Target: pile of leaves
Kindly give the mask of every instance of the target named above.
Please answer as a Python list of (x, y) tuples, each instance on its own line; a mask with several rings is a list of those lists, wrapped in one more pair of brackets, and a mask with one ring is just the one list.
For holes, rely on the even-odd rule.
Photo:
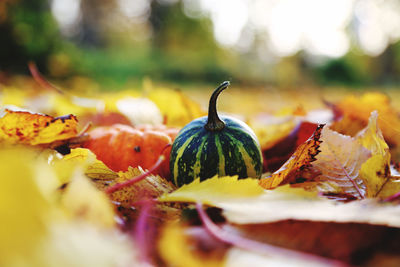
[(0, 231), (0, 266), (262, 266), (272, 264), (283, 266), (331, 266), (335, 265), (400, 266), (400, 246), (396, 241), (400, 236), (400, 181), (398, 159), (400, 117), (387, 96), (379, 93), (367, 93), (360, 97), (350, 96), (333, 103), (325, 103), (326, 108), (317, 112), (300, 108), (283, 113), (255, 114), (244, 118), (255, 131), (260, 141), (264, 159), (264, 173), (262, 179), (227, 177), (215, 177), (202, 182), (198, 180), (178, 188), (169, 181), (168, 157), (169, 147), (180, 128), (192, 120), (205, 114), (204, 108), (180, 91), (147, 85), (143, 92), (129, 90), (111, 94), (87, 91), (84, 95), (58, 90), (34, 72), (35, 80), (25, 78), (14, 84), (1, 84), (0, 159), (1, 186), (0, 191), (0, 213), (2, 224)]

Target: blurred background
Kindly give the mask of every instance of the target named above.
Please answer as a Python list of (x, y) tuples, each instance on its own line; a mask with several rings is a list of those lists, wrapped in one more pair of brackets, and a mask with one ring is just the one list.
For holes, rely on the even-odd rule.
[(0, 0), (0, 81), (16, 74), (29, 74), (27, 63), (32, 60), (47, 77), (61, 81), (76, 77), (87, 77), (98, 82), (108, 89), (117, 89), (128, 84), (140, 84), (146, 77), (158, 82), (186, 86), (193, 84), (215, 84), (228, 79), (238, 85), (259, 86), (268, 85), (282, 87), (343, 85), (347, 87), (361, 87), (376, 86), (397, 87), (400, 81), (400, 0), (180, 0)]

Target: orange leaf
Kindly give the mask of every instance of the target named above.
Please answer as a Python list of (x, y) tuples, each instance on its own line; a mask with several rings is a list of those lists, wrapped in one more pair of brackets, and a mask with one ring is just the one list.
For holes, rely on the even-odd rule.
[(272, 189), (280, 185), (295, 181), (299, 178), (306, 174), (306, 170), (311, 166), (311, 162), (316, 160), (316, 155), (320, 152), (319, 148), (321, 143), (320, 136), (324, 125), (319, 125), (312, 136), (304, 143), (299, 146), (289, 160), (278, 170), (270, 177), (260, 180), (259, 184), (266, 189)]
[(339, 121), (334, 123), (331, 128), (343, 134), (354, 136), (356, 134), (365, 127), (368, 123), (369, 118), (372, 111), (377, 110), (379, 114), (378, 123), (379, 124), (385, 139), (390, 145), (398, 146), (400, 144), (399, 140), (400, 120), (396, 110), (390, 102), (389, 97), (381, 93), (366, 93), (360, 97), (352, 96), (347, 97), (335, 105), (336, 110), (343, 118)]
[(6, 113), (4, 117), (0, 118), (0, 141), (4, 141), (15, 144), (26, 144), (31, 145), (48, 144), (60, 140), (65, 140), (76, 136), (78, 132), (77, 129), (77, 119), (74, 115), (70, 115), (59, 117), (54, 117), (41, 114), (37, 114), (21, 111), (14, 111), (6, 110)]

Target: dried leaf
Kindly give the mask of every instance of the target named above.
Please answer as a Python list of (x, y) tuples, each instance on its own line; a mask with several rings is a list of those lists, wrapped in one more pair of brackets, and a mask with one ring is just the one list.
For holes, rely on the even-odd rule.
[(228, 221), (238, 224), (248, 224), (274, 222), (293, 219), (298, 220), (352, 223), (365, 223), (377, 225), (385, 225), (395, 227), (400, 227), (400, 206), (380, 204), (373, 200), (356, 201), (345, 203), (339, 203), (318, 197), (315, 193), (307, 192), (300, 188), (292, 188), (286, 185), (271, 191), (267, 191), (258, 197), (246, 200), (235, 201), (231, 200), (220, 200), (218, 203), (213, 201), (213, 206), (223, 209), (223, 214)]
[(107, 167), (104, 163), (99, 160), (97, 160), (95, 154), (88, 149), (82, 148), (75, 148), (77, 149), (72, 149), (70, 154), (64, 156), (63, 160), (70, 163), (75, 164), (80, 164), (84, 169), (85, 175), (92, 179), (103, 180), (112, 180), (117, 178), (118, 174)]
[(164, 227), (163, 231), (158, 243), (158, 250), (161, 257), (163, 259), (167, 266), (188, 267), (216, 266), (223, 266), (223, 259), (217, 257), (213, 257), (205, 253), (203, 254), (199, 251), (194, 248), (194, 242), (187, 237), (184, 232), (185, 229), (183, 227), (176, 224), (171, 224)]
[(58, 140), (65, 140), (76, 136), (78, 132), (77, 129), (77, 120), (75, 116), (71, 115), (55, 118), (47, 115), (35, 114), (19, 111), (7, 111), (6, 115), (0, 119), (0, 141), (4, 141), (15, 144), (27, 144), (31, 145), (48, 144)]
[[(349, 265), (354, 266), (367, 266), (367, 263), (373, 256), (381, 251), (386, 251), (395, 255), (400, 253), (400, 247), (396, 245), (400, 236), (400, 229), (390, 227), (366, 224), (354, 223), (319, 222), (313, 221), (283, 220), (278, 222), (261, 224), (233, 225), (227, 225), (223, 228), (228, 232), (239, 235), (258, 242), (270, 244), (276, 246), (321, 256), (342, 261), (333, 266)], [(297, 261), (302, 262), (300, 257), (296, 257)], [(361, 258), (357, 255), (363, 255)]]
[[(145, 179), (130, 186), (125, 187), (111, 194), (111, 198), (115, 201), (119, 202), (122, 206), (128, 207), (132, 206), (134, 203), (143, 199), (152, 199), (157, 198), (164, 194), (169, 193), (175, 190), (176, 188), (172, 183), (163, 178), (158, 175), (148, 175)], [(122, 183), (130, 179), (139, 175), (143, 174), (145, 172), (140, 168), (135, 168), (129, 167), (128, 171), (124, 172), (119, 172), (117, 177), (112, 183)]]
[(225, 267), (233, 267), (252, 266), (257, 267), (270, 266), (289, 267), (293, 266), (302, 267), (326, 267), (327, 265), (323, 263), (312, 262), (305, 260), (301, 260), (297, 258), (284, 257), (280, 256), (272, 255), (266, 255), (245, 250), (237, 248), (233, 248), (228, 251), (226, 256), (226, 260)]
[(321, 132), (323, 129), (323, 125), (320, 125), (315, 131), (312, 137), (311, 137), (304, 143), (300, 145), (290, 159), (277, 171), (270, 177), (260, 180), (260, 184), (263, 188), (268, 189), (272, 189), (282, 184), (293, 182), (296, 182), (297, 178), (302, 178), (306, 175), (310, 173), (311, 163), (316, 160), (316, 157), (320, 151), (319, 149), (321, 142), (320, 138), (321, 136)]
[(35, 151), (25, 148), (9, 148), (1, 147), (0, 152), (0, 171), (1, 175), (0, 198), (0, 218), (1, 222), (0, 233), (0, 266), (10, 266), (10, 262), (16, 258), (24, 256), (29, 256), (32, 248), (38, 243), (42, 235), (46, 234), (46, 214), (50, 215), (52, 208), (47, 198), (43, 193), (36, 180), (35, 174), (36, 172), (37, 155)]
[(183, 186), (171, 193), (165, 194), (159, 198), (159, 201), (174, 202), (199, 202), (210, 204), (212, 204), (221, 200), (230, 200), (228, 199), (236, 200), (245, 199), (258, 196), (258, 195), (262, 194), (263, 190), (258, 184), (258, 180), (250, 178), (244, 179), (237, 179), (237, 176), (231, 177), (228, 176), (222, 177), (213, 176), (215, 177), (200, 182), (200, 179), (196, 179), (191, 183)]
[[(123, 234), (114, 230), (99, 228), (97, 223), (93, 224), (78, 222), (60, 203), (56, 189), (57, 178), (51, 165), (46, 164), (45, 153), (39, 154), (30, 147), (17, 147), (9, 148), (3, 147), (0, 151), (0, 160), (8, 164), (0, 164), (1, 179), (0, 196), (0, 219), (2, 223), (0, 230), (0, 266), (122, 266), (127, 266), (135, 261), (135, 251), (130, 240)], [(87, 202), (93, 200), (88, 195)], [(75, 194), (70, 195), (72, 199)]]
[(294, 129), (285, 137), (271, 147), (263, 150), (263, 163), (265, 171), (274, 172), (278, 170), (291, 156), (295, 151), (297, 147), (307, 141), (314, 133), (318, 126), (319, 125), (303, 121), (298, 123)]
[(360, 175), (360, 170), (362, 165), (371, 155), (369, 150), (362, 146), (362, 144), (354, 138), (340, 134), (327, 128), (324, 128), (321, 133), (321, 139), (322, 143), (320, 147), (321, 153), (317, 154), (316, 160), (313, 164), (314, 168), (321, 173), (315, 180), (322, 182), (333, 182), (337, 184), (341, 190), (339, 193), (349, 194), (358, 198), (364, 198), (366, 195), (366, 186)]
[(166, 119), (166, 125), (171, 126), (182, 127), (194, 119), (202, 116), (207, 115), (206, 114), (198, 103), (192, 100), (182, 93), (181, 91), (158, 88), (159, 89), (154, 89), (149, 92), (148, 97), (151, 100), (157, 105)]
[(400, 144), (399, 141), (400, 119), (395, 108), (392, 105), (388, 96), (381, 93), (366, 93), (360, 97), (354, 96), (349, 96), (336, 104), (336, 107), (342, 115), (342, 119), (332, 125), (332, 129), (344, 134), (354, 136), (367, 125), (371, 112), (375, 110), (379, 111), (380, 117), (377, 119), (384, 136), (388, 143), (396, 146)]
[[(128, 236), (116, 230), (106, 229), (98, 229), (91, 224), (75, 221), (63, 221), (49, 225), (49, 231), (47, 235), (43, 236), (42, 241), (30, 249), (36, 253), (31, 258), (24, 253), (17, 260), (18, 265), (6, 265), (9, 266), (51, 266), (68, 267), (72, 266), (79, 267), (93, 266), (102, 267), (107, 267), (111, 266), (120, 267), (131, 266), (138, 263), (136, 248)], [(26, 265), (20, 265), (23, 260)]]
[(390, 169), (390, 155), (389, 148), (384, 139), (381, 131), (378, 125), (378, 114), (375, 110), (371, 115), (369, 121), (368, 126), (356, 136), (363, 146), (371, 151), (372, 157), (367, 160), (362, 166), (360, 170), (360, 175), (366, 185), (367, 191), (367, 197), (375, 197), (380, 192), (382, 188), (391, 176)]
[(381, 199), (386, 199), (400, 192), (400, 178), (398, 177), (391, 177), (383, 186), (380, 191), (377, 197), (378, 197)]
[(61, 184), (65, 184), (69, 182), (71, 178), (74, 174), (77, 169), (83, 169), (86, 176), (94, 180), (105, 180), (107, 181), (115, 179), (118, 175), (118, 174), (109, 169), (105, 164), (98, 160), (97, 160), (95, 155), (89, 149), (81, 148), (74, 148), (76, 149), (71, 149), (71, 153), (61, 157), (60, 154), (55, 153), (51, 153), (48, 158), (49, 163), (53, 165), (54, 169)]
[(75, 174), (71, 181), (63, 192), (61, 200), (63, 205), (69, 213), (78, 218), (83, 219), (95, 225), (111, 228), (115, 226), (115, 215), (113, 207), (106, 194), (96, 188), (87, 178), (83, 176), (83, 172), (75, 172)]
[(298, 118), (291, 116), (279, 117), (264, 115), (260, 115), (249, 120), (249, 125), (254, 131), (260, 143), (262, 150), (268, 149), (272, 147), (281, 140), (288, 136), (291, 133), (298, 123)]

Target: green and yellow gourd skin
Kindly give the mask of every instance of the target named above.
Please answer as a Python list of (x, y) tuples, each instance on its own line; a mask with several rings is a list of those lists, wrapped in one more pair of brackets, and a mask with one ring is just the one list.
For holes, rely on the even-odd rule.
[(170, 159), (170, 168), (174, 183), (178, 186), (190, 183), (199, 176), (201, 181), (212, 177), (216, 175), (221, 176), (232, 176), (237, 175), (241, 178), (260, 178), (262, 173), (262, 156), (259, 143), (253, 131), (246, 124), (239, 120), (231, 117), (225, 116), (219, 117), (216, 110), (216, 101), (219, 94), (228, 87), (229, 82), (224, 82), (216, 89), (210, 99), (209, 110), (208, 116), (202, 117), (194, 120), (185, 126), (178, 134), (173, 144)]

